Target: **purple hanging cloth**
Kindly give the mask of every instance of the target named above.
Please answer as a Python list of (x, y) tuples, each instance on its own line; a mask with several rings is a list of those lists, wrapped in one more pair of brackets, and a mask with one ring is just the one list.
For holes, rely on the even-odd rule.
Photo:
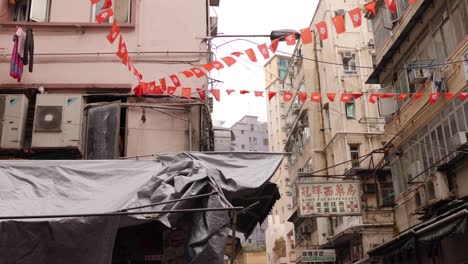
[(23, 61), (18, 52), (19, 38), (21, 37), (16, 34), (15, 34), (13, 38), (14, 45), (13, 48), (11, 57), (10, 72), (10, 76), (16, 79), (20, 82), (22, 77), (23, 71)]

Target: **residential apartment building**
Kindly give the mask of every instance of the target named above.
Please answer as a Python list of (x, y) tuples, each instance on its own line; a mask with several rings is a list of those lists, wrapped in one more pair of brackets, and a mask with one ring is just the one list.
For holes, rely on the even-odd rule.
[[(316, 34), (313, 44), (304, 45), (299, 41), (289, 62), (287, 74), (281, 83), (281, 90), (294, 92), (294, 98), (286, 104), (282, 118), (285, 136), (284, 151), (290, 153), (281, 178), (273, 180), (277, 183), (287, 182), (282, 198), (276, 205), (282, 206), (281, 210), (273, 210), (271, 218), (289, 221), (293, 224), (293, 232), (288, 231), (284, 237), (286, 252), (295, 252), (294, 256), (288, 255), (287, 259), (277, 258), (269, 263), (302, 263), (302, 252), (307, 250), (334, 249), (337, 263), (351, 263), (367, 259), (367, 251), (380, 244), (391, 239), (393, 234), (393, 218), (392, 209), (393, 201), (390, 169), (384, 168), (376, 172), (376, 164), (383, 157), (382, 150), (385, 140), (378, 107), (368, 102), (371, 93), (379, 92), (380, 86), (364, 84), (372, 71), (372, 57), (374, 53), (374, 44), (371, 25), (364, 18), (360, 27), (354, 28), (346, 12), (367, 3), (364, 1), (343, 1), (321, 0), (311, 22), (310, 28), (314, 32), (316, 24), (322, 21), (329, 23), (328, 39), (321, 41)], [(314, 217), (302, 217), (298, 205), (298, 193), (297, 184), (305, 182), (338, 182), (342, 180), (351, 180), (358, 181), (361, 187), (362, 213), (355, 216), (337, 216), (332, 213), (328, 216)], [(346, 32), (338, 35), (330, 23), (332, 17), (341, 14), (345, 15)], [(353, 94), (364, 94), (360, 99), (353, 99), (346, 103), (340, 102), (339, 96), (344, 93)], [(311, 93), (319, 94), (322, 99), (319, 103), (310, 100)], [(298, 95), (300, 91), (308, 94), (306, 102), (301, 103)], [(328, 92), (337, 94), (336, 100), (332, 101), (327, 99)], [(269, 121), (276, 119), (273, 115)], [(363, 64), (369, 67), (358, 67)], [(274, 102), (267, 107), (273, 107)]]
[[(270, 181), (274, 183), (278, 186), (282, 199), (278, 200), (272, 210), (272, 214), (268, 218), (268, 227), (266, 231), (266, 244), (268, 263), (294, 263), (295, 259), (294, 242), (294, 228), (293, 224), (287, 221), (287, 210), (291, 203), (287, 195), (290, 185), (289, 174), (287, 168), (287, 159), (284, 159), (282, 164)], [(271, 92), (275, 92), (278, 94), (267, 102), (268, 135), (269, 141), (269, 150), (273, 152), (278, 151), (284, 151), (284, 146), (286, 142), (287, 134), (285, 125), (286, 123), (285, 117), (287, 108), (280, 95), (281, 91), (285, 90), (289, 90), (290, 86), (284, 85), (291, 57), (275, 55), (264, 65), (265, 71), (265, 79), (266, 91)]]
[(213, 120), (214, 143), (214, 151), (223, 152), (227, 152), (232, 151), (233, 146), (232, 143), (235, 138), (233, 133), (230, 128), (224, 127), (225, 121)]
[[(397, 13), (391, 14), (385, 7), (383, 1), (378, 1), (378, 12), (372, 19), (375, 34), (376, 56), (376, 67), (367, 82), (381, 84), (387, 91), (395, 93), (421, 93), (422, 97), (418, 99), (412, 94), (400, 103), (394, 99), (386, 99), (384, 103), (386, 118), (385, 131), (388, 148), (386, 160), (391, 167), (396, 198), (394, 208), (397, 231), (394, 239), (368, 252), (378, 263), (468, 263), (468, 254), (465, 249), (468, 242), (466, 227), (468, 208), (468, 161), (467, 156), (468, 101), (458, 96), (467, 92), (468, 66), (468, 0), (433, 0), (417, 1), (413, 4), (397, 0)], [(436, 103), (430, 104), (428, 98), (431, 93)]]
[[(231, 148), (232, 151), (247, 152), (268, 152), (269, 144), (267, 123), (259, 121), (257, 116), (246, 115), (231, 126), (230, 130), (233, 138)], [(249, 237), (241, 239), (244, 247), (247, 252), (256, 251), (265, 255), (265, 230), (268, 226), (268, 222), (264, 220), (264, 223), (257, 225)], [(242, 263), (249, 263), (251, 262), (242, 262), (240, 259), (244, 259), (246, 256), (239, 256), (239, 262)], [(257, 263), (255, 261), (251, 263)]]
[(246, 151), (263, 152), (267, 152), (269, 143), (268, 138), (268, 129), (266, 123), (258, 121), (258, 117), (254, 116), (246, 115), (237, 122), (231, 126), (231, 130), (234, 135), (234, 139), (232, 143), (232, 151)]
[[(140, 98), (133, 95), (131, 89), (139, 84), (137, 79), (116, 55), (118, 40), (112, 45), (106, 40), (115, 18), (118, 22), (132, 62), (144, 76), (143, 81), (150, 82), (208, 62), (210, 58), (206, 40), (216, 28), (210, 21), (209, 10), (211, 3), (219, 5), (219, 1), (198, 0), (192, 1), (161, 1), (114, 0), (112, 6), (115, 15), (101, 24), (97, 24), (95, 16), (101, 12), (105, 0), (98, 1), (95, 6), (88, 0), (64, 1), (38, 0), (0, 0), (0, 72), (0, 99), (2, 103), (1, 154), (8, 157), (31, 158), (85, 158), (94, 159), (139, 156), (161, 152), (213, 150), (210, 110), (206, 101), (201, 101), (196, 94), (190, 99), (180, 97), (182, 89), (177, 89), (173, 96), (147, 96)], [(34, 64), (30, 72), (25, 65), (21, 83), (9, 76), (14, 34), (19, 27), (32, 29), (34, 38)], [(179, 74), (181, 84), (185, 87), (207, 88), (207, 78), (187, 78)]]

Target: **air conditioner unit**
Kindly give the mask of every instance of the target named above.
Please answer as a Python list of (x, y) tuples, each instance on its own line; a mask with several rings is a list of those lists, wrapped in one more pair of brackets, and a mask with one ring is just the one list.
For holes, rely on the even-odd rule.
[(65, 148), (69, 147), (81, 149), (82, 139), (82, 125), (83, 99), (82, 95), (56, 94), (37, 94), (33, 132), (31, 148)]
[(451, 137), (449, 141), (450, 147), (453, 150), (462, 150), (468, 147), (468, 132), (466, 131), (462, 131), (464, 132), (458, 132), (453, 136)]
[(445, 199), (449, 197), (449, 191), (447, 179), (444, 173), (439, 172), (435, 172), (428, 180), (424, 182), (424, 185), (425, 193), (427, 201), (427, 205), (431, 205), (440, 200)]
[(0, 95), (0, 149), (20, 149), (24, 147), (24, 143), (25, 129), (27, 116), (28, 102), (29, 102), (26, 96), (21, 94), (13, 94), (9, 95)]
[(215, 36), (217, 35), (218, 25), (218, 17), (214, 16), (211, 16), (210, 19), (210, 34), (211, 36)]
[(425, 192), (425, 188), (426, 187), (422, 186), (417, 189), (416, 190), (414, 198), (415, 204), (415, 209), (418, 210), (422, 209), (422, 208), (426, 207), (427, 203), (427, 200)]
[(349, 60), (351, 60), (353, 57), (353, 53), (350, 51), (344, 51), (343, 54), (343, 58)]
[(411, 84), (420, 83), (424, 83), (427, 79), (431, 77), (431, 73), (429, 69), (427, 68), (417, 68), (410, 70), (408, 74), (409, 79)]

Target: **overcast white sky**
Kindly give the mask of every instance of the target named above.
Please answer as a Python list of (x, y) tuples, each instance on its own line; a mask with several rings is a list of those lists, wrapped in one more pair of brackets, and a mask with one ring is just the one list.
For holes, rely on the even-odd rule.
[[(211, 9), (211, 15), (218, 15), (218, 35), (246, 35), (250, 34), (257, 35), (269, 34), (273, 29), (292, 29), (299, 30), (309, 25), (319, 0), (220, 0), (220, 6)], [(212, 70), (212, 77), (223, 82), (216, 85), (221, 91), (221, 102), (214, 102), (213, 120), (227, 121), (226, 125), (231, 125), (247, 114), (258, 116), (262, 121), (266, 121), (266, 98), (257, 98), (252, 94), (241, 95), (237, 93), (228, 96), (225, 89), (243, 90), (265, 90), (265, 81), (263, 65), (267, 62), (257, 53), (258, 62), (252, 64), (247, 57), (240, 57), (237, 63), (229, 68), (225, 68), (220, 71)], [(257, 49), (257, 45), (249, 41), (261, 44), (270, 42), (269, 38), (245, 38), (241, 39), (215, 38), (213, 50), (218, 58), (229, 55), (233, 51), (243, 51), (249, 48)], [(292, 52), (291, 48), (286, 47), (285, 43), (280, 43), (278, 50)], [(220, 47), (215, 49), (216, 45)]]

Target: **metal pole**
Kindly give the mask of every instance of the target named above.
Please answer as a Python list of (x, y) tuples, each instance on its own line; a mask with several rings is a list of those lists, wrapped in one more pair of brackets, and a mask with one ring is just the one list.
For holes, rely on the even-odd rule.
[(140, 209), (160, 205), (178, 202), (181, 201), (189, 200), (199, 198), (213, 195), (219, 193), (216, 191), (214, 192), (208, 193), (206, 194), (196, 195), (184, 198), (183, 198), (172, 200), (156, 203), (151, 204), (142, 206), (127, 208), (116, 211), (117, 212), (124, 212), (126, 211)]
[(231, 262), (229, 263), (234, 264), (235, 262), (236, 253), (235, 255), (236, 244), (236, 231), (237, 217), (237, 213), (236, 211), (232, 211), (232, 216), (233, 220), (232, 227), (232, 233), (231, 238), (232, 236), (231, 251)]
[(192, 151), (193, 147), (193, 143), (192, 140), (193, 142), (192, 136), (193, 138), (192, 131), (192, 112), (190, 107), (188, 110), (188, 120), (189, 124), (188, 128), (189, 140), (189, 151)]
[(78, 214), (71, 214), (43, 215), (21, 216), (0, 216), (0, 220), (25, 219), (35, 219), (56, 218), (65, 218), (88, 217), (100, 217), (98, 216), (106, 217), (117, 216), (140, 215), (154, 214), (175, 213), (187, 213), (196, 212), (219, 211), (232, 211), (245, 209), (242, 207), (232, 207), (230, 208), (205, 208), (183, 209), (165, 210), (161, 210), (141, 212), (120, 212), (100, 213)]

